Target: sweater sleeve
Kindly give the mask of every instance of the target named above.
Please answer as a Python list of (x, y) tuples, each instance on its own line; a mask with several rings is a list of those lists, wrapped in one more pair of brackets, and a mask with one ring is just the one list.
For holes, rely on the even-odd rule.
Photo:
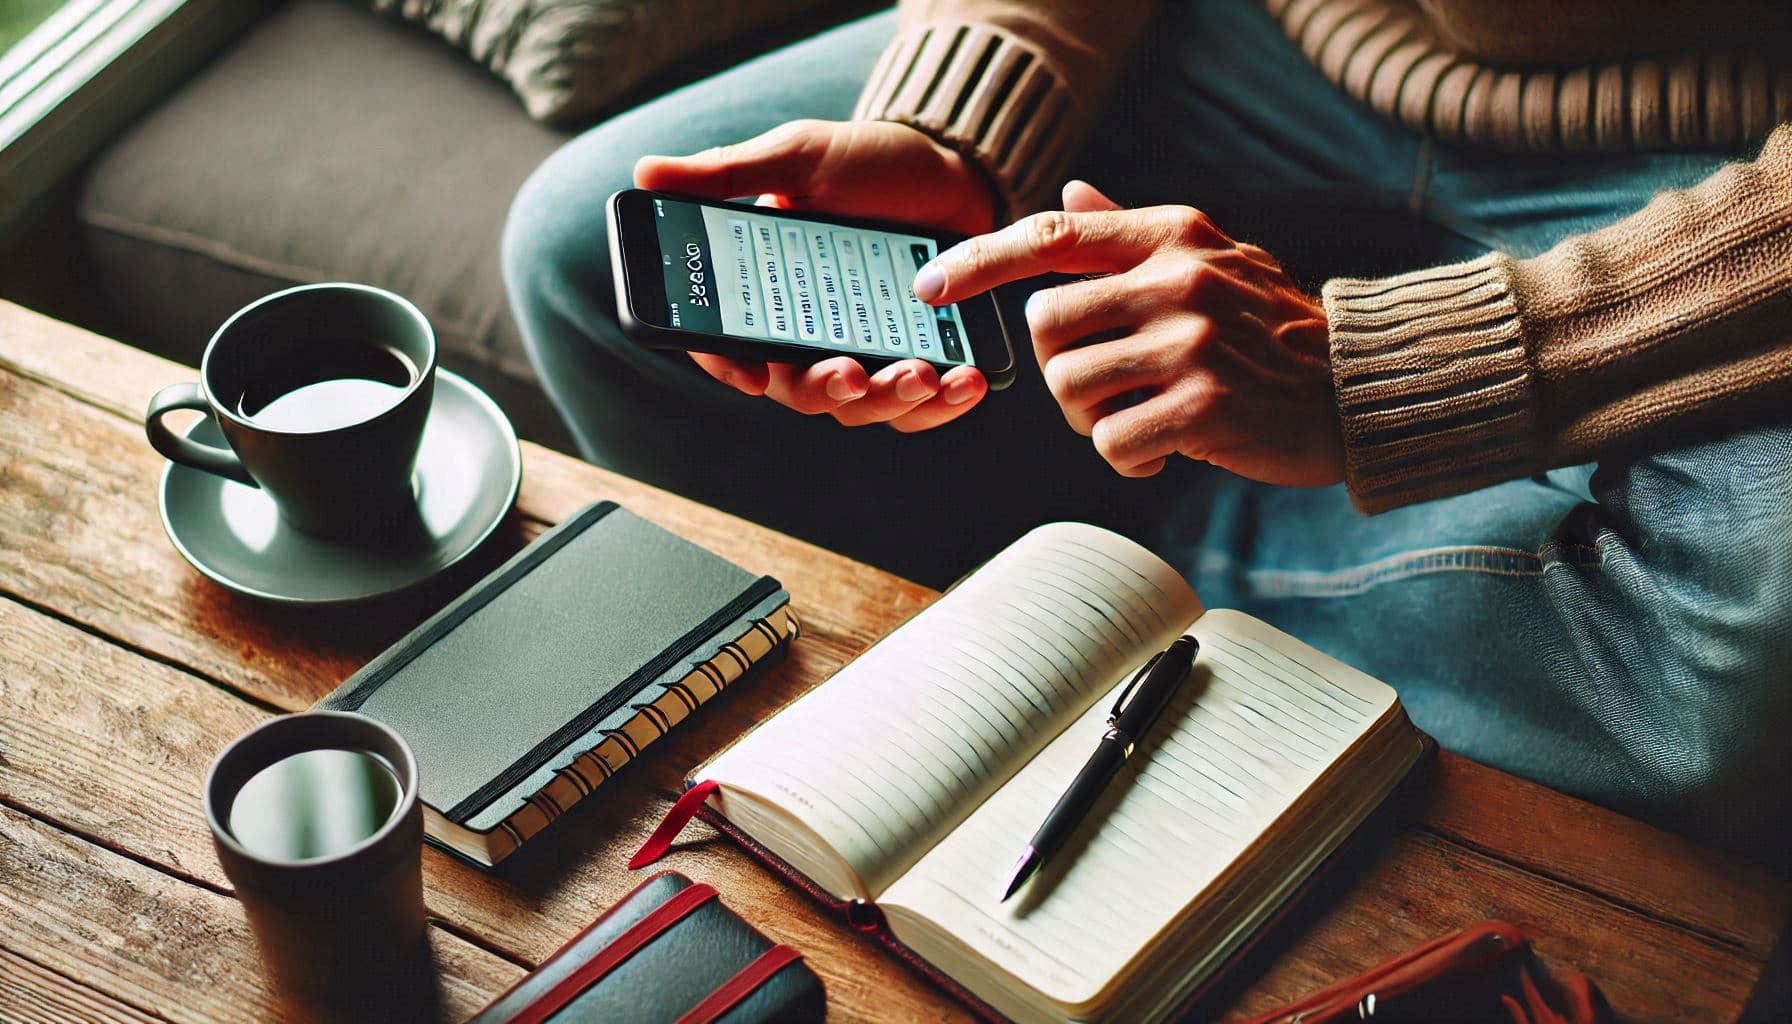
[(1322, 291), (1330, 326), (1334, 385), (1345, 442), (1347, 483), (1357, 506), (1367, 513), (1459, 493), (1545, 469), (1671, 445), (1690, 430), (1715, 431), (1744, 424), (1768, 409), (1792, 409), (1792, 124), (1781, 124), (1753, 162), (1731, 164), (1691, 189), (1659, 193), (1644, 209), (1606, 228), (1565, 240), (1541, 256), (1520, 260), (1495, 252), (1467, 262), (1376, 280), (1334, 279)]
[(1103, 105), (1126, 56), (1154, 8), (1151, 0), (1091, 4), (1065, 0), (902, 0), (898, 35), (879, 60), (855, 108), (854, 118), (891, 120), (912, 125), (969, 157), (990, 178), (1009, 217), (1049, 203)]

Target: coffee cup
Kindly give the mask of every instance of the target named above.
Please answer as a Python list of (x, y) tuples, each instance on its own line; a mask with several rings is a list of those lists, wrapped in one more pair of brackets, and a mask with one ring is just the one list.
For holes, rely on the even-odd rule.
[(352, 712), (313, 711), (273, 718), (235, 740), (219, 754), (205, 782), (204, 804), (217, 855), (245, 910), (276, 995), (288, 1015), (307, 1020), (387, 1020), (424, 1015), (433, 996), (421, 875), (422, 816), (415, 759), (403, 739), (386, 725)]
[[(410, 301), (390, 292), (363, 284), (329, 283), (290, 288), (261, 298), (233, 314), (213, 335), (203, 353), (198, 381), (164, 387), (149, 403), (145, 430), (154, 449), (175, 462), (267, 491), (282, 517), (295, 528), (317, 536), (352, 540), (381, 532), (395, 521), (415, 520), (418, 499), (411, 479), (432, 400), (438, 347), (430, 323)], [(229, 448), (204, 444), (170, 430), (163, 418), (174, 409), (202, 410), (214, 418)]]

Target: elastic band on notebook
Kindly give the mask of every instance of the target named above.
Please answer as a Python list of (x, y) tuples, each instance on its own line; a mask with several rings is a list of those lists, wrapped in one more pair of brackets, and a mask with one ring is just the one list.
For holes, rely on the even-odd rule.
[(704, 883), (696, 883), (680, 891), (628, 928), (624, 933), (522, 1010), (508, 1024), (541, 1024), (584, 991), (593, 985), (661, 934), (717, 895), (713, 887)]
[(677, 800), (651, 835), (626, 865), (632, 870), (652, 864), (667, 853), (673, 841), (694, 816), (707, 798), (719, 789), (719, 784), (712, 780), (705, 780), (692, 786)]
[(592, 730), (595, 725), (641, 693), (643, 689), (708, 642), (713, 642), (728, 624), (740, 619), (783, 588), (774, 577), (762, 576), (723, 606), (608, 691), (479, 788), (443, 812), (449, 820), (461, 825), (522, 781), (579, 736)]
[(754, 992), (782, 968), (802, 958), (802, 953), (787, 945), (776, 945), (764, 952), (677, 1020), (676, 1024), (710, 1024)]

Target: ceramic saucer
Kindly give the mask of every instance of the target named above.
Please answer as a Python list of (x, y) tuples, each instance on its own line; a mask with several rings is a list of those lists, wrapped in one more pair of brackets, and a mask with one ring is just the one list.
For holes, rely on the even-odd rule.
[[(497, 528), (518, 496), (522, 459), (514, 429), (494, 401), (459, 375), (438, 370), (431, 411), (417, 459), (418, 517), (407, 540), (359, 545), (315, 537), (296, 531), (281, 519), (266, 492), (173, 462), (164, 471), (159, 492), (163, 525), (178, 552), (202, 574), (228, 588), (253, 597), (285, 604), (322, 605), (359, 601), (394, 593), (425, 581), (462, 560)], [(213, 420), (208, 416), (196, 422), (187, 435), (211, 446), (225, 444)]]

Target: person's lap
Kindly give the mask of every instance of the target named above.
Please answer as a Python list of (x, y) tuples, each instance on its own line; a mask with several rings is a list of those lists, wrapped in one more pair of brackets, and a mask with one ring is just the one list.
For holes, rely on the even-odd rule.
[[(1791, 599), (1792, 429), (1781, 423), (1602, 467), (1578, 466), (1368, 518), (1354, 512), (1343, 489), (1281, 489), (1215, 473), (1152, 528), (1150, 543), (1182, 568), (1209, 603), (1249, 611), (1396, 685), (1417, 721), (1452, 750), (1702, 835), (1759, 849), (1787, 821), (1764, 742), (1790, 709), (1766, 675), (1792, 648), (1781, 618)], [(1302, 58), (1256, 6), (1221, 2), (1173, 7), (1137, 82), (1094, 147), (1084, 172), (1100, 186), (1106, 174), (1131, 203), (1188, 202), (1206, 209), (1224, 229), (1274, 252), (1305, 280), (1374, 275), (1474, 257), (1491, 248), (1526, 257), (1641, 208), (1658, 190), (1694, 185), (1735, 154), (1637, 154), (1584, 157), (1495, 155), (1418, 140), (1348, 100)], [(1133, 155), (1143, 146), (1159, 160), (1142, 166)]]
[(651, 152), (683, 153), (734, 142), (798, 117), (845, 118), (894, 25), (892, 15), (877, 15), (765, 57), (630, 112), (574, 140), (539, 169), (520, 195), (506, 230), (506, 265), (514, 301), (537, 371), (588, 459), (934, 585), (944, 585), (1029, 527), (1054, 518), (1086, 519), (1136, 531), (1166, 483), (1147, 484), (1123, 499), (1108, 489), (1115, 477), (1084, 439), (1071, 434), (1033, 367), (1024, 332), (1016, 340), (1022, 372), (1015, 384), (945, 428), (907, 436), (883, 427), (845, 429), (828, 417), (804, 417), (767, 401), (743, 396), (704, 376), (682, 354), (651, 353), (627, 342), (617, 331), (602, 212), (604, 197), (630, 183), (634, 159)]
[[(1063, 423), (1018, 340), (1029, 375), (949, 427), (910, 437), (877, 427), (850, 430), (733, 393), (676, 358), (642, 352), (615, 334), (600, 202), (627, 182), (636, 156), (733, 142), (796, 117), (843, 117), (894, 23), (884, 14), (826, 34), (626, 114), (572, 143), (532, 179), (507, 232), (507, 267), (537, 368), (590, 458), (938, 585), (1034, 524), (1062, 517), (1102, 522), (1144, 539), (1186, 572), (1210, 604), (1245, 609), (1395, 684), (1418, 721), (1450, 749), (1603, 801), (1732, 840), (1749, 829), (1698, 829), (1692, 805), (1715, 796), (1745, 808), (1744, 777), (1760, 760), (1737, 708), (1762, 709), (1746, 666), (1701, 691), (1683, 647), (1661, 634), (1687, 625), (1693, 644), (1713, 636), (1649, 601), (1701, 572), (1716, 573), (1715, 587), (1739, 587), (1734, 546), (1715, 567), (1698, 564), (1696, 533), (1718, 529), (1737, 506), (1785, 523), (1759, 486), (1711, 493), (1697, 465), (1738, 457), (1768, 461), (1792, 448), (1784, 427), (1612, 468), (1591, 477), (1585, 466), (1373, 517), (1357, 516), (1343, 491), (1270, 488), (1189, 463), (1148, 482), (1120, 479)], [(1232, 0), (1168, 7), (1076, 172), (1130, 205), (1184, 202), (1205, 208), (1226, 231), (1273, 251), (1303, 280), (1372, 275), (1467, 258), (1494, 246), (1521, 256), (1639, 208), (1657, 188), (1689, 185), (1716, 167), (1720, 157), (1502, 158), (1427, 144), (1349, 101), (1309, 66), (1257, 5)], [(1787, 605), (1783, 590), (1734, 615), (1714, 641), (1737, 656), (1771, 647), (1764, 611)], [(1640, 551), (1643, 533), (1677, 539), (1667, 560)], [(1679, 525), (1648, 523), (1651, 499), (1674, 505)], [(560, 264), (555, 275), (538, 276), (544, 258)]]
[[(633, 160), (650, 152), (689, 152), (746, 138), (797, 117), (844, 118), (895, 23), (883, 13), (823, 34), (632, 110), (575, 140), (542, 166), (520, 196), (506, 233), (506, 268), (535, 367), (587, 458), (929, 583), (944, 584), (1035, 523), (1080, 518), (1138, 534), (1175, 495), (1207, 486), (1214, 473), (1187, 463), (1146, 482), (1119, 478), (1063, 420), (1032, 363), (1017, 302), (1011, 302), (1021, 373), (1015, 385), (946, 428), (906, 437), (883, 428), (844, 430), (825, 417), (809, 418), (734, 393), (700, 374), (682, 357), (646, 352), (619, 337), (600, 205), (610, 192), (630, 184)], [(1362, 160), (1360, 149), (1414, 148), (1412, 140), (1290, 71), (1314, 74), (1254, 6), (1213, 4), (1172, 8), (1158, 37), (1226, 39), (1188, 53), (1162, 46), (1140, 62), (1113, 109), (1078, 171), (1130, 201), (1187, 202), (1188, 181), (1202, 181), (1223, 225), (1234, 211), (1276, 211), (1242, 235), (1286, 256), (1294, 266), (1351, 252), (1360, 274), (1461, 254), (1460, 240), (1438, 235), (1401, 211), (1411, 169), (1390, 171), (1391, 159)], [(1272, 110), (1301, 114), (1300, 125), (1279, 125), (1250, 116), (1249, 93), (1277, 88)], [(1180, 86), (1165, 91), (1154, 80), (1161, 70)], [(1204, 92), (1229, 91), (1225, 105)]]

